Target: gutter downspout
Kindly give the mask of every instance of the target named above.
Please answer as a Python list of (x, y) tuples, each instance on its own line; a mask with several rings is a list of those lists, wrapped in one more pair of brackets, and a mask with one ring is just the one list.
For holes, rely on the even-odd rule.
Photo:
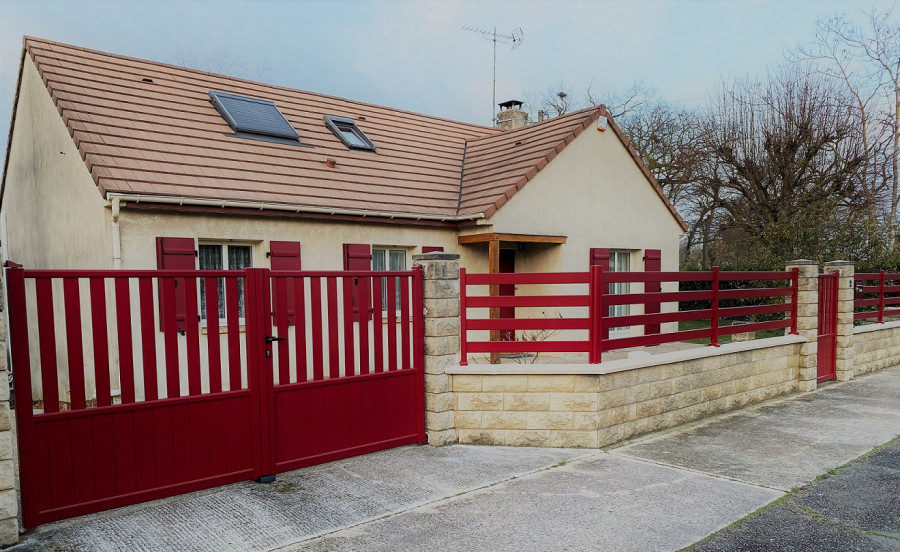
[(111, 202), (112, 214), (112, 241), (113, 261), (114, 269), (119, 270), (122, 268), (121, 247), (121, 240), (119, 220), (121, 203), (121, 199), (118, 197), (114, 197)]

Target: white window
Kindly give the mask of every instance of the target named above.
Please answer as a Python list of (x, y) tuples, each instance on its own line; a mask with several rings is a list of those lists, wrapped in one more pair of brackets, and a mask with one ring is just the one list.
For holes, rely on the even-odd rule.
[[(406, 258), (408, 253), (403, 249), (393, 249), (381, 248), (373, 246), (372, 251), (372, 269), (375, 271), (387, 270), (394, 271), (402, 271), (406, 270), (407, 263)], [(382, 292), (382, 309), (387, 310), (387, 280), (382, 278), (381, 284)], [(399, 311), (400, 299), (400, 283), (399, 279), (395, 279), (395, 295), (397, 308)]]
[[(630, 272), (630, 264), (631, 252), (627, 251), (610, 251), (610, 272)], [(630, 305), (614, 305), (609, 307), (609, 316), (626, 316), (630, 314)], [(612, 294), (626, 294), (630, 293), (630, 283), (623, 282), (621, 283), (611, 283), (609, 291)], [(630, 327), (614, 327), (610, 329), (610, 337), (617, 338), (630, 336)]]
[[(199, 270), (241, 270), (251, 266), (251, 259), (252, 247), (247, 245), (202, 243), (199, 246)], [(225, 319), (225, 289), (224, 278), (218, 278), (218, 313), (219, 319)], [(238, 310), (239, 318), (243, 319), (245, 311), (244, 300), (244, 279), (237, 279), (238, 288)], [(207, 312), (205, 288), (205, 279), (200, 279), (201, 301), (201, 319), (207, 320)]]

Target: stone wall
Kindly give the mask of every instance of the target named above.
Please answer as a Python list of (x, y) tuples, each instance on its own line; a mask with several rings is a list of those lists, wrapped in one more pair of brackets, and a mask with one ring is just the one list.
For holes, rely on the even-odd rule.
[(478, 365), (448, 369), (456, 404), (456, 427), (460, 443), (523, 446), (579, 447), (590, 448), (603, 447), (634, 436), (673, 426), (797, 390), (800, 350), (805, 339), (799, 335), (765, 340), (727, 344), (717, 349), (703, 348), (593, 365), (544, 365), (498, 366)]
[(882, 324), (874, 324), (856, 327), (853, 335), (854, 373), (857, 375), (894, 366), (900, 364), (900, 322), (890, 322)]
[(10, 391), (7, 382), (7, 350), (5, 313), (0, 309), (0, 351), (0, 547), (18, 542), (18, 505), (14, 465), (15, 451), (11, 426), (12, 419), (10, 409)]

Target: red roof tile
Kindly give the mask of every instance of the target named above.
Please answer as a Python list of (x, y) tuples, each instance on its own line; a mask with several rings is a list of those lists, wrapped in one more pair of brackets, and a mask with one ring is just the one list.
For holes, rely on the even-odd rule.
[[(102, 194), (113, 192), (259, 202), (365, 211), (375, 210), (414, 215), (490, 215), (606, 109), (598, 106), (510, 132), (333, 97), (80, 48), (26, 36), (25, 45)], [(272, 100), (300, 135), (300, 146), (236, 138), (208, 99), (210, 89)], [(376, 145), (377, 153), (349, 150), (324, 126), (323, 115), (351, 117)], [(325, 158), (335, 159), (336, 167), (326, 168)], [(636, 162), (649, 174), (635, 155)]]

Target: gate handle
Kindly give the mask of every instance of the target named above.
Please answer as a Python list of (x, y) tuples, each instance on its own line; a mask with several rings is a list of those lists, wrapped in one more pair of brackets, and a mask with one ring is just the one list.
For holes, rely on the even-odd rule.
[(280, 337), (266, 336), (265, 339), (265, 343), (268, 344), (275, 342), (282, 341), (286, 339), (285, 337)]

